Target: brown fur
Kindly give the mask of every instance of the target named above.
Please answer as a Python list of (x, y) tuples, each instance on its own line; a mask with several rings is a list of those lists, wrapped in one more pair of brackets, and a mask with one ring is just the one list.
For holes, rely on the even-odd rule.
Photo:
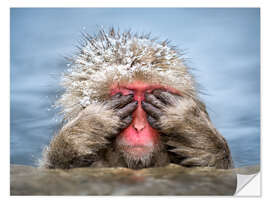
[[(161, 131), (168, 136), (166, 144), (174, 147), (173, 152), (180, 154), (184, 157), (195, 157), (199, 158), (200, 166), (209, 166), (219, 168), (230, 168), (233, 166), (229, 148), (225, 140), (218, 132), (213, 126), (203, 103), (199, 101), (195, 101), (190, 98), (182, 98), (181, 100), (176, 102), (173, 106), (166, 108), (165, 113), (160, 119)], [(181, 163), (188, 165), (185, 160)], [(176, 137), (172, 136), (174, 135), (179, 135)]]
[[(102, 29), (98, 35), (93, 37), (86, 35), (80, 52), (72, 60), (71, 71), (64, 74), (61, 84), (66, 90), (56, 104), (62, 108), (64, 117), (67, 122), (45, 150), (43, 160), (41, 165), (48, 168), (68, 168), (86, 166), (98, 167), (105, 166), (120, 166), (138, 168), (143, 167), (162, 166), (172, 162), (188, 166), (194, 162), (201, 166), (207, 166), (219, 168), (228, 168), (232, 166), (232, 162), (229, 149), (225, 140), (212, 125), (203, 103), (198, 100), (195, 81), (185, 65), (180, 53), (165, 42), (160, 43), (148, 36), (132, 34), (131, 32), (121, 33), (112, 29), (107, 33)], [(160, 119), (163, 133), (159, 148), (152, 156), (151, 162), (147, 166), (141, 165), (129, 165), (120, 151), (115, 148), (115, 138), (117, 130), (121, 123), (120, 119), (104, 103), (109, 97), (111, 85), (117, 83), (121, 84), (131, 82), (136, 80), (145, 81), (149, 83), (173, 87), (180, 92), (183, 98), (180, 102), (171, 107), (167, 108), (165, 115)], [(108, 50), (112, 50), (111, 55), (106, 54)], [(190, 156), (196, 158), (185, 159)]]
[(42, 165), (49, 168), (67, 168), (88, 165), (88, 166), (92, 164), (94, 160), (98, 159), (98, 151), (105, 148), (109, 143), (108, 139), (111, 139), (113, 135), (116, 135), (117, 131), (116, 129), (119, 127), (120, 123), (119, 118), (115, 116), (113, 111), (108, 109), (105, 104), (92, 104), (86, 108), (73, 120), (67, 123), (60, 131), (57, 136), (54, 137), (49, 146), (44, 153), (44, 157)]

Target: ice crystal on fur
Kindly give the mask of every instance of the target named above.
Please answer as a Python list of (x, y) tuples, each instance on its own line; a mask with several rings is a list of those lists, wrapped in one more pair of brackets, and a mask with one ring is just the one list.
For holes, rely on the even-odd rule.
[(63, 75), (61, 83), (65, 91), (61, 98), (57, 101), (57, 105), (61, 106), (66, 119), (71, 119), (75, 117), (81, 109), (95, 101), (104, 101), (109, 95), (111, 85), (117, 83), (123, 83), (126, 81), (140, 80), (149, 82), (155, 84), (161, 84), (170, 86), (172, 82), (184, 95), (187, 92), (195, 94), (194, 86), (192, 77), (184, 64), (180, 54), (165, 41), (161, 42), (150, 38), (149, 35), (140, 35), (129, 32), (120, 33), (111, 28), (107, 34), (103, 29), (95, 36), (91, 36), (86, 33), (83, 37), (83, 43), (80, 48), (80, 52), (72, 58), (72, 62), (68, 67), (67, 72)]

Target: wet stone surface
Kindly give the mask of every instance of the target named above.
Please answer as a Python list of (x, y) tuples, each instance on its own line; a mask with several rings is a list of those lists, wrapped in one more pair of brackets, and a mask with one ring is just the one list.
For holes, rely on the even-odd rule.
[[(125, 168), (79, 168), (67, 170), (55, 169), (43, 169), (20, 165), (11, 165), (10, 170), (10, 194), (13, 195), (233, 195), (236, 189), (236, 181), (237, 183), (236, 173), (240, 173), (238, 169), (228, 170), (219, 170), (208, 168), (186, 168), (173, 164), (159, 168), (152, 168), (137, 170), (133, 170)], [(258, 172), (259, 166), (249, 167), (240, 170), (240, 172), (246, 174)]]

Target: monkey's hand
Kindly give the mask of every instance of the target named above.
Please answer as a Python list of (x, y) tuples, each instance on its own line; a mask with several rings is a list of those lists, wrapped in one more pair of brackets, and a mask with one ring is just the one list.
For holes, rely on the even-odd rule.
[(133, 100), (133, 95), (129, 95), (123, 96), (120, 92), (109, 99), (106, 103), (101, 103), (91, 104), (79, 113), (77, 117), (66, 124), (60, 131), (57, 136), (54, 137), (44, 154), (43, 166), (50, 168), (67, 168), (89, 166), (98, 159), (100, 151), (106, 148), (107, 145), (111, 143), (110, 139), (117, 135), (122, 130), (128, 126), (132, 121), (132, 112), (137, 108), (137, 102)]
[(145, 101), (142, 101), (142, 105), (143, 109), (147, 112), (147, 119), (150, 125), (154, 128), (160, 131), (162, 131), (162, 117), (166, 116), (166, 109), (170, 106), (172, 106), (176, 104), (179, 99), (180, 101), (180, 96), (171, 93), (160, 89), (157, 89), (152, 92), (152, 94), (148, 93), (145, 93)]
[(148, 117), (148, 121), (152, 127), (156, 129), (161, 133), (163, 142), (168, 148), (174, 159), (178, 164), (186, 166), (207, 166), (219, 168), (228, 168), (232, 167), (232, 162), (229, 149), (225, 139), (221, 136), (213, 126), (207, 113), (204, 104), (191, 98), (182, 97), (163, 90), (158, 89), (149, 94), (150, 93), (145, 94), (145, 101), (141, 103), (143, 108), (147, 113)]
[(110, 100), (107, 101), (106, 104), (108, 107), (108, 108), (113, 110), (115, 114), (119, 119), (119, 125), (115, 134), (114, 132), (114, 136), (115, 135), (119, 134), (122, 130), (126, 128), (131, 124), (132, 120), (132, 113), (137, 107), (138, 103), (137, 101), (133, 101), (134, 95), (132, 94), (126, 95), (122, 95), (122, 93), (118, 93), (114, 95), (113, 95)]

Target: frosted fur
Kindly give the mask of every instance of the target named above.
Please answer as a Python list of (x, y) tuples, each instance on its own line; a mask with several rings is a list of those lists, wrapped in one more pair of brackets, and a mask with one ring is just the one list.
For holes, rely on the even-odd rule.
[(179, 90), (183, 95), (187, 94), (191, 97), (196, 97), (196, 92), (194, 88), (195, 84), (193, 78), (185, 65), (180, 53), (175, 49), (169, 45), (167, 41), (161, 42), (150, 38), (149, 35), (140, 35), (129, 32), (120, 33), (111, 28), (107, 34), (103, 29), (95, 36), (91, 36), (86, 33), (83, 37), (83, 43), (80, 48), (80, 52), (73, 57), (67, 72), (63, 74), (61, 81), (61, 85), (65, 88), (65, 92), (56, 103), (56, 105), (62, 107), (65, 119), (70, 120), (76, 117), (81, 110), (89, 105), (89, 104), (106, 100), (110, 92), (111, 85), (116, 83), (120, 84), (128, 81), (139, 80), (154, 84), (160, 84), (166, 86), (172, 86)]

